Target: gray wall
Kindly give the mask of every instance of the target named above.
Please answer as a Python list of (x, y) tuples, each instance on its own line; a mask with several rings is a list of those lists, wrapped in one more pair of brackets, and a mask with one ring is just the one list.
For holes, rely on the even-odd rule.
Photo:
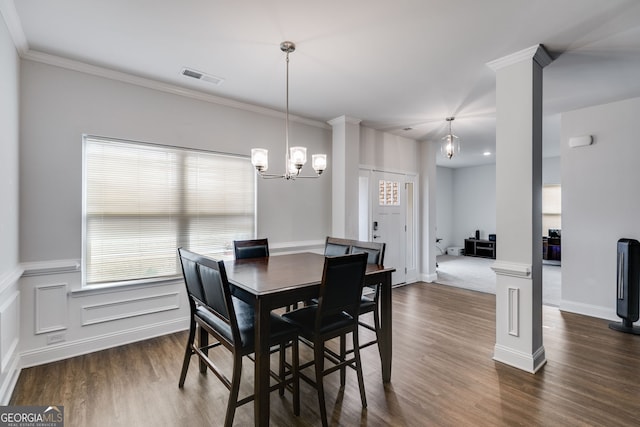
[(18, 259), (19, 245), (18, 235), (19, 219), (19, 184), (18, 177), (19, 129), (19, 61), (18, 56), (3, 19), (0, 19), (0, 199), (2, 203), (0, 210), (0, 405), (7, 405), (13, 385), (17, 379), (19, 359), (18, 355), (20, 294), (18, 286), (18, 280), (22, 272)]
[[(621, 237), (640, 239), (640, 169), (637, 164), (640, 157), (640, 145), (637, 138), (640, 133), (640, 97), (623, 101), (569, 112), (562, 114), (562, 225), (562, 309), (592, 315), (619, 320), (615, 315), (616, 287), (616, 243)], [(594, 145), (569, 149), (568, 141), (571, 136), (594, 135)]]
[[(182, 280), (150, 286), (133, 286), (96, 290), (82, 289), (80, 269), (82, 229), (82, 138), (82, 133), (246, 155), (256, 146), (270, 149), (270, 172), (284, 171), (284, 118), (282, 114), (256, 107), (238, 108), (210, 101), (212, 97), (179, 95), (157, 83), (132, 84), (119, 80), (119, 75), (102, 70), (109, 78), (70, 69), (22, 59), (20, 73), (20, 212), (19, 257), (25, 272), (21, 279), (20, 326), (21, 363), (26, 367), (187, 328), (188, 309)], [(282, 180), (258, 180), (258, 237), (269, 237), (272, 252), (299, 250), (322, 244), (330, 231), (331, 211), (331, 128), (325, 124), (295, 118), (291, 123), (290, 141), (300, 141), (312, 153), (328, 153), (329, 167), (320, 179), (289, 182)], [(51, 343), (52, 336), (59, 342)]]
[[(20, 229), (20, 257), (23, 262), (39, 262), (47, 260), (79, 259), (81, 255), (82, 152), (81, 135), (85, 133), (118, 138), (249, 155), (252, 147), (258, 146), (270, 149), (270, 171), (277, 172), (284, 169), (284, 123), (281, 119), (223, 106), (26, 60), (22, 62), (22, 101), (21, 156), (20, 170), (22, 221)], [(272, 243), (323, 239), (329, 231), (331, 175), (330, 167), (321, 179), (286, 182), (279, 180), (258, 180), (258, 235), (269, 237)], [(293, 123), (290, 140), (304, 142), (310, 153), (325, 152), (331, 160), (331, 129)]]

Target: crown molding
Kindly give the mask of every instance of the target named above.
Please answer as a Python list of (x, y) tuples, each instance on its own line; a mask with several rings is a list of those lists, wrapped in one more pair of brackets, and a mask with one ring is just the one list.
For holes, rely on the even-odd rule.
[[(163, 82), (115, 70), (33, 50), (28, 50), (20, 55), (22, 59), (28, 60), (88, 74), (139, 86), (168, 93), (241, 110), (278, 118), (284, 119), (285, 113), (268, 108), (242, 102), (185, 88), (177, 85)], [(293, 115), (290, 115), (288, 120), (324, 129), (331, 129), (328, 125), (322, 122)]]
[(349, 116), (345, 115), (332, 119), (326, 122), (332, 126), (334, 126), (344, 124), (352, 124), (356, 125), (361, 123), (362, 120)]
[(12, 39), (18, 53), (21, 56), (29, 50), (27, 41), (13, 0), (0, 0), (0, 12), (6, 24), (9, 33)]
[(533, 60), (542, 68), (550, 64), (553, 60), (542, 44), (533, 46), (503, 57), (487, 63), (486, 65), (490, 67), (492, 70), (496, 71), (500, 69), (526, 60)]

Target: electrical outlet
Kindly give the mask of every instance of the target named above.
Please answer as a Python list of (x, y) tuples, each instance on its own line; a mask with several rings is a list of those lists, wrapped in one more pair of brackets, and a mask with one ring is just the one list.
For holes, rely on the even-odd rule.
[(55, 333), (47, 335), (47, 345), (49, 345), (65, 341), (66, 339), (66, 335), (63, 331), (59, 333)]

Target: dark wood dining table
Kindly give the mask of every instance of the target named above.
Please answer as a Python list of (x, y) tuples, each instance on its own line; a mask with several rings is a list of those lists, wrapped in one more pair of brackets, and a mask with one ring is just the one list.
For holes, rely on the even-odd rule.
[[(239, 298), (255, 306), (255, 340), (254, 421), (256, 426), (269, 426), (270, 349), (268, 344), (270, 311), (318, 296), (324, 265), (324, 255), (306, 252), (258, 258), (224, 261), (229, 282), (234, 288), (234, 294)], [(383, 382), (389, 382), (391, 377), (392, 344), (391, 276), (394, 269), (371, 264), (366, 267), (365, 285), (381, 284), (380, 303), (380, 330), (378, 334), (378, 345), (381, 361)]]

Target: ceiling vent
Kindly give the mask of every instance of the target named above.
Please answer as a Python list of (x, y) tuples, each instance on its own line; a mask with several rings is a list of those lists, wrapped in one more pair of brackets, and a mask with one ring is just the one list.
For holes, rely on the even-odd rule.
[(225, 79), (207, 74), (202, 72), (187, 68), (183, 68), (181, 72), (182, 75), (188, 77), (208, 82), (215, 85), (219, 85), (223, 83)]

